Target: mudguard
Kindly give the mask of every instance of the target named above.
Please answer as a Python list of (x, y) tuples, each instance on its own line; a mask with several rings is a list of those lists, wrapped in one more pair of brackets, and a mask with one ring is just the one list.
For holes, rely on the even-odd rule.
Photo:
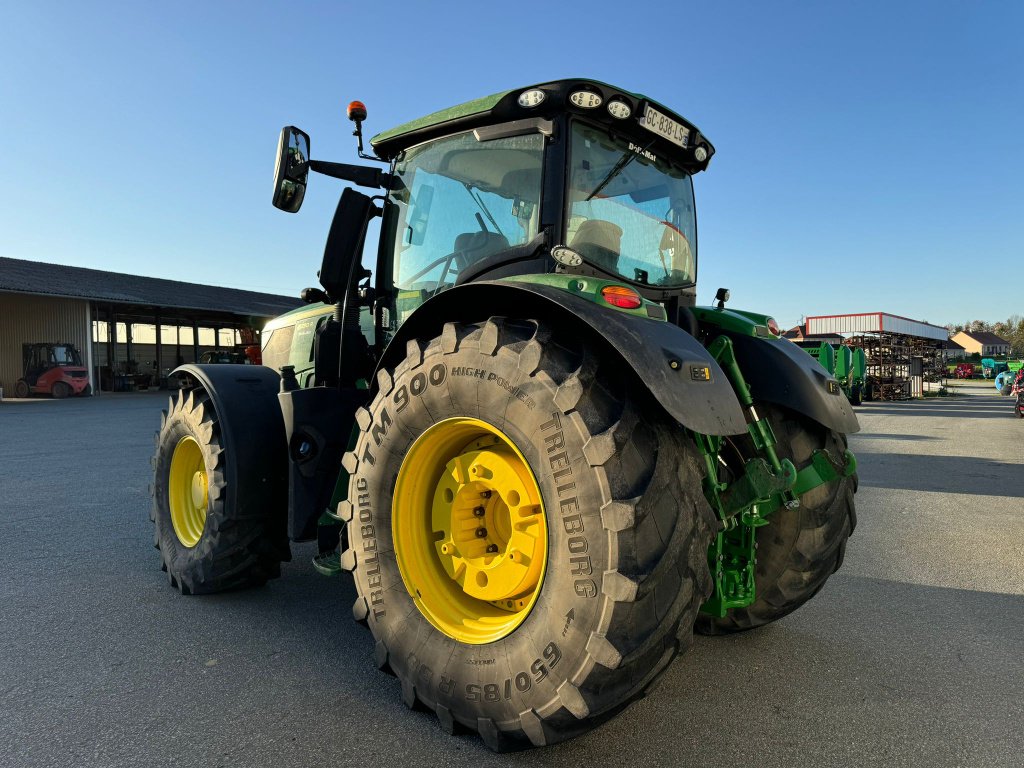
[(724, 372), (697, 339), (671, 323), (635, 316), (596, 304), (554, 287), (526, 282), (482, 281), (450, 289), (430, 299), (418, 308), (392, 338), (378, 366), (391, 368), (405, 356), (407, 341), (417, 338), (430, 338), (440, 334), (445, 323), (453, 321), (474, 322), (497, 316), (545, 319), (560, 330), (590, 339), (608, 354), (617, 356), (674, 419), (695, 432), (713, 435), (744, 434), (746, 423), (740, 405)]
[(285, 453), (286, 446), (284, 426), (277, 400), (280, 378), (279, 374), (268, 367), (236, 364), (186, 364), (175, 369), (169, 376), (192, 378), (206, 390), (214, 404), (220, 424), (223, 446), (240, 447), (256, 438), (260, 439), (263, 449), (270, 455), (279, 456), (283, 468), (286, 460)]
[[(330, 501), (338, 477), (341, 456), (348, 444), (356, 409), (365, 403), (365, 392), (319, 387), (280, 392), (280, 375), (269, 367), (248, 365), (188, 365), (177, 368), (171, 375), (192, 377), (205, 389), (214, 403), (225, 447), (231, 446), (242, 458), (238, 465), (246, 467), (258, 462), (272, 468), (266, 493), (280, 493), (281, 519), (287, 515), (288, 538), (295, 542), (316, 539), (318, 520)], [(236, 488), (237, 480), (229, 478), (228, 488)]]
[(170, 375), (199, 383), (212, 400), (219, 426), (222, 447), (234, 455), (234, 460), (228, 463), (227, 493), (258, 493), (274, 506), (280, 505), (281, 530), (283, 534), (287, 500), (288, 466), (285, 426), (277, 400), (280, 378), (276, 371), (264, 366), (229, 364), (204, 365), (186, 364), (175, 369)]
[(733, 342), (735, 355), (754, 399), (781, 405), (809, 417), (835, 431), (848, 434), (858, 432), (860, 427), (852, 407), (836, 379), (821, 367), (816, 360), (794, 344), (784, 339), (768, 339), (747, 335), (726, 333)]

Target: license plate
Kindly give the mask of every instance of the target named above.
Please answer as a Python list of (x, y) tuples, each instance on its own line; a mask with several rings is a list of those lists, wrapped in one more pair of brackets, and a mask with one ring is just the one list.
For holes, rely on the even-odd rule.
[(686, 127), (665, 115), (648, 104), (639, 122), (644, 127), (654, 133), (667, 139), (680, 147), (687, 147), (690, 131)]

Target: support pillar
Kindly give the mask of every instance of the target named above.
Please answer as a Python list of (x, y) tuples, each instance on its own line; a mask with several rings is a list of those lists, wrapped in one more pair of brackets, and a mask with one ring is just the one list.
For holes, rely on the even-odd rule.
[(159, 389), (162, 372), (162, 349), (161, 316), (159, 309), (155, 309), (155, 316), (156, 341), (155, 346), (155, 365), (154, 378), (156, 387)]

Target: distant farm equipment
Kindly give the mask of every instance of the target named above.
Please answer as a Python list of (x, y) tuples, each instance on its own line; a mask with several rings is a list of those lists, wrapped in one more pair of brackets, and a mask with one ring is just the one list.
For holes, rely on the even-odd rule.
[(982, 376), (986, 379), (992, 379), (1009, 369), (1007, 361), (998, 361), (993, 358), (983, 358), (981, 362), (982, 364)]
[(71, 396), (87, 396), (92, 394), (87, 368), (82, 365), (80, 353), (74, 345), (69, 343), (59, 343), (41, 342), (23, 344), (23, 376), (15, 383), (15, 395), (20, 398), (25, 398), (35, 395), (49, 395), (58, 400)]
[(1002, 395), (1010, 395), (1012, 390), (1013, 382), (1018, 372), (1006, 370), (996, 375), (994, 382), (996, 390)]
[(958, 379), (967, 379), (975, 377), (975, 365), (968, 363), (961, 363), (956, 365), (954, 372), (955, 377)]
[(864, 350), (843, 345), (835, 348), (827, 342), (796, 342), (801, 348), (816, 360), (827, 372), (835, 377), (852, 405), (860, 405), (864, 399), (870, 399), (865, 386), (866, 358)]

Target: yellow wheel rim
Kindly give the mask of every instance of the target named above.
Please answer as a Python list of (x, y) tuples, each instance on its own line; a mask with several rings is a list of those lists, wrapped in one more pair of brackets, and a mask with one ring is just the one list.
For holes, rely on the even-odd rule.
[(476, 418), (451, 418), (432, 426), (413, 443), (399, 470), (393, 497), (392, 530), (396, 559), (406, 587), (418, 609), (432, 625), (447, 636), (467, 644), (485, 644), (506, 637), (526, 619), (540, 593), (547, 562), (547, 527), (540, 489), (524, 456), (502, 431)]
[(181, 439), (176, 446), (171, 460), (168, 481), (170, 516), (175, 533), (180, 542), (187, 547), (193, 547), (199, 542), (205, 526), (208, 504), (208, 479), (202, 449), (194, 438), (187, 436)]

